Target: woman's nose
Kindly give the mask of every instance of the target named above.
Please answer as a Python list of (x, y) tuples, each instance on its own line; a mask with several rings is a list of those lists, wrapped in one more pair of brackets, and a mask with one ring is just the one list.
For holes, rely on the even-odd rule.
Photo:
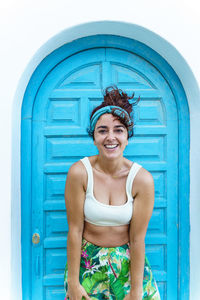
[(109, 132), (108, 130), (107, 139), (111, 140), (115, 139), (115, 135), (113, 131), (111, 129)]

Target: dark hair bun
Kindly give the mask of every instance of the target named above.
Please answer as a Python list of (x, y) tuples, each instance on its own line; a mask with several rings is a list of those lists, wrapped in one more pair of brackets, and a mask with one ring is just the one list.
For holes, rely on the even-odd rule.
[[(114, 106), (118, 106), (124, 109), (129, 115), (132, 122), (128, 125), (126, 121), (127, 120), (120, 117), (118, 117), (118, 118), (122, 124), (124, 124), (129, 132), (129, 137), (133, 136), (133, 127), (134, 123), (133, 121), (132, 110), (133, 112), (132, 106), (137, 104), (139, 102), (140, 98), (138, 98), (135, 102), (131, 103), (130, 104), (129, 100), (134, 98), (134, 94), (133, 92), (132, 96), (128, 96), (125, 92), (120, 89), (115, 85), (113, 85), (106, 88), (103, 93), (104, 98), (103, 102), (100, 105), (93, 109), (90, 118), (91, 119), (94, 113), (103, 107), (112, 105)], [(92, 133), (88, 131), (89, 135), (91, 135), (94, 139), (93, 133)], [(132, 131), (131, 135), (130, 131)]]
[(134, 93), (133, 92), (132, 96), (128, 96), (127, 93), (126, 93), (120, 89), (116, 88), (118, 87), (114, 85), (115, 86), (110, 86), (105, 89), (104, 96), (104, 101), (102, 102), (102, 106), (113, 105), (119, 106), (126, 110), (129, 114), (130, 115), (132, 111), (132, 105), (135, 105), (135, 103), (133, 104), (130, 103), (129, 100), (134, 98)]

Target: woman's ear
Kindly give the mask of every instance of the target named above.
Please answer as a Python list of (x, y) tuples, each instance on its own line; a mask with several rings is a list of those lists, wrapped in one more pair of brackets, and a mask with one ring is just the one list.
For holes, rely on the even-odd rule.
[(127, 132), (127, 141), (126, 145), (127, 147), (129, 140), (128, 142), (129, 137), (128, 130)]
[(93, 134), (93, 142), (95, 146), (96, 144), (94, 133)]

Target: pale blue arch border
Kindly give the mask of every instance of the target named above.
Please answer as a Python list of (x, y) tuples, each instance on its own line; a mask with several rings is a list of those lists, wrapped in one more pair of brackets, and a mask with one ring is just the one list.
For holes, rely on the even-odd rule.
[[(17, 221), (21, 219), (20, 208), (20, 182), (18, 179), (20, 172), (20, 130), (21, 108), (24, 92), (33, 73), (36, 68), (45, 57), (59, 47), (76, 39), (81, 37), (99, 34), (116, 34), (120, 36), (132, 38), (142, 42), (149, 46), (166, 59), (178, 75), (185, 90), (190, 108), (190, 115), (197, 116), (200, 110), (199, 99), (199, 91), (198, 86), (192, 72), (184, 59), (173, 46), (156, 34), (142, 27), (133, 24), (118, 22), (102, 21), (100, 22), (93, 22), (80, 25), (73, 27), (62, 32), (54, 37), (41, 48), (37, 52), (23, 74), (19, 83), (15, 96), (13, 104), (13, 137), (12, 141), (15, 146), (12, 156), (12, 238), (12, 258), (13, 290), (13, 295), (15, 295), (15, 299), (21, 299), (21, 260), (20, 225)], [(195, 146), (199, 147), (198, 142)], [(187, 269), (187, 275), (189, 275)], [(18, 274), (16, 279), (16, 273)]]
[[(31, 140), (32, 112), (35, 99), (39, 88), (45, 78), (48, 74), (58, 63), (74, 54), (87, 49), (99, 47), (107, 47), (120, 48), (132, 52), (144, 58), (154, 65), (168, 82), (169, 85), (173, 92), (177, 107), (179, 123), (179, 144), (184, 146), (185, 151), (182, 151), (179, 146), (179, 160), (185, 164), (179, 164), (179, 223), (184, 225), (184, 227), (179, 227), (179, 259), (178, 266), (180, 293), (180, 298), (184, 300), (188, 299), (189, 275), (189, 114), (186, 96), (178, 78), (176, 74), (166, 61), (153, 50), (144, 44), (135, 40), (115, 35), (95, 35), (93, 36), (80, 38), (64, 45), (57, 49), (44, 59), (34, 72), (30, 80), (25, 93), (22, 108), (22, 166), (21, 170), (23, 176), (22, 185), (23, 190), (22, 199), (22, 220), (25, 224), (22, 228), (22, 268), (23, 274), (22, 279), (22, 284), (24, 295), (23, 300), (27, 299), (31, 289), (31, 275), (28, 268), (31, 257), (29, 257), (31, 251), (30, 238), (32, 235), (31, 228), (30, 215), (26, 213), (31, 211), (31, 203), (26, 200), (30, 199), (31, 183)], [(186, 189), (183, 191), (183, 185)]]

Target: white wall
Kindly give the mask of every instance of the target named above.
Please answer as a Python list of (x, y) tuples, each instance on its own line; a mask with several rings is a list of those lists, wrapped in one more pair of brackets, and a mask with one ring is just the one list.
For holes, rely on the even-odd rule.
[[(13, 175), (11, 187), (11, 140), (12, 142), (13, 155), (12, 165), (15, 170), (19, 169), (19, 135), (15, 134), (12, 138), (12, 123), (15, 128), (15, 133), (20, 131), (19, 117), (21, 101), (24, 92), (23, 88), (31, 75), (34, 67), (45, 48), (39, 49), (39, 56), (35, 55), (39, 48), (45, 44), (51, 38), (67, 28), (82, 23), (103, 20), (112, 20), (133, 23), (144, 27), (163, 37), (177, 49), (187, 62), (198, 82), (200, 83), (200, 62), (199, 58), (200, 48), (199, 30), (200, 26), (200, 9), (198, 0), (169, 0), (165, 2), (158, 0), (125, 0), (121, 1), (111, 0), (103, 0), (99, 1), (91, 0), (17, 0), (9, 0), (0, 2), (0, 39), (1, 43), (0, 50), (0, 79), (1, 89), (0, 112), (0, 127), (1, 145), (0, 149), (1, 167), (0, 179), (1, 187), (0, 234), (1, 239), (0, 256), (0, 296), (7, 300), (11, 298), (11, 292), (20, 281), (20, 271), (14, 275), (16, 279), (16, 285), (11, 274), (11, 241), (16, 246), (15, 257), (13, 261), (12, 269), (18, 269), (20, 262), (15, 259), (20, 257), (20, 244), (19, 235), (13, 235), (11, 240), (11, 190), (13, 199), (12, 206), (12, 214), (15, 214), (13, 228), (20, 228), (20, 203), (14, 201), (14, 193), (19, 194), (20, 178)], [(198, 214), (200, 207), (198, 193), (198, 172), (191, 174), (191, 299), (200, 300), (197, 291), (200, 275), (199, 248), (200, 250), (199, 228), (200, 224)], [(188, 98), (197, 97), (190, 105), (192, 122), (191, 143), (191, 164), (195, 164), (200, 167), (199, 153), (200, 149), (199, 144), (195, 145), (195, 140), (199, 139), (198, 129), (200, 116), (197, 108), (195, 113), (194, 106), (199, 107), (198, 91), (195, 86), (193, 92), (188, 91)], [(178, 74), (183, 72), (184, 65), (180, 64), (176, 70)], [(183, 85), (187, 84), (187, 77), (182, 76)], [(59, 36), (53, 40), (59, 45)], [(171, 64), (175, 63), (171, 55)], [(20, 299), (20, 295), (16, 295), (15, 299)], [(163, 51), (163, 56), (168, 55)], [(191, 81), (191, 86), (195, 84)]]

